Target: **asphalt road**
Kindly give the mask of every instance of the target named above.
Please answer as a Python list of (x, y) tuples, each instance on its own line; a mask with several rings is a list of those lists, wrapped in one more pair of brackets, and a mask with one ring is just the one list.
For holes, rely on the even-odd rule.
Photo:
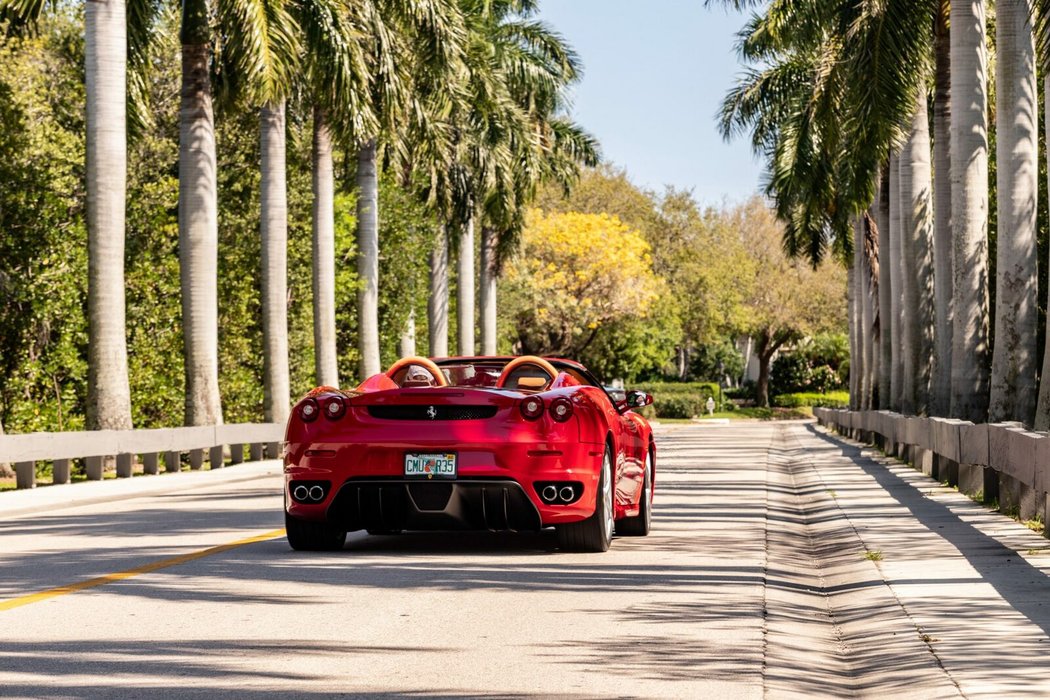
[(654, 532), (647, 538), (617, 538), (608, 554), (562, 554), (551, 532), (524, 535), (463, 534), (353, 535), (340, 553), (294, 553), (281, 535), (280, 479), (272, 465), (217, 484), (197, 475), (179, 490), (74, 506), (19, 500), (20, 515), (4, 516), (0, 493), (0, 696), (5, 697), (380, 697), (665, 697), (688, 698), (833, 697), (1029, 697), (1050, 695), (1046, 658), (1050, 648), (1050, 551), (1046, 540), (906, 468), (831, 438), (810, 424), (671, 426), (659, 434)]

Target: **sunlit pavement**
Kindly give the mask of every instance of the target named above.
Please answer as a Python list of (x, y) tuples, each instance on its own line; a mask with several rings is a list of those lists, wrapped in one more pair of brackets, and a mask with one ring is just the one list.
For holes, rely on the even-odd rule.
[[(225, 483), (179, 485), (172, 491), (75, 506), (41, 502), (38, 512), (0, 518), (0, 697), (209, 697), (221, 694), (244, 698), (525, 696), (726, 698), (810, 696), (997, 697), (1050, 695), (1045, 659), (1050, 651), (1050, 543), (1030, 531), (905, 467), (827, 435), (810, 423), (660, 427), (654, 531), (648, 538), (617, 538), (608, 554), (561, 554), (551, 533), (352, 535), (340, 554), (293, 553), (282, 536), (223, 549), (282, 528), (280, 478), (273, 467)], [(19, 496), (20, 510), (32, 507), (32, 496)], [(52, 590), (88, 581), (90, 588)]]

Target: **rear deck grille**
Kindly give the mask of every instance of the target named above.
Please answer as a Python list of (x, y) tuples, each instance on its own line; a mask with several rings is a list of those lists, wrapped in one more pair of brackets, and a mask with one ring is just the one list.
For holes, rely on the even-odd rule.
[(492, 418), (498, 411), (498, 406), (442, 405), (402, 405), (380, 406), (367, 406), (370, 417), (386, 420), (448, 421), (453, 420), (475, 420)]

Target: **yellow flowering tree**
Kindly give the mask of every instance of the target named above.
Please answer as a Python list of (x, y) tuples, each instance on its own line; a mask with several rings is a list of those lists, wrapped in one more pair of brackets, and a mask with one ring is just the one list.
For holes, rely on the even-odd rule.
[(508, 264), (504, 284), (506, 330), (521, 353), (579, 357), (603, 331), (619, 321), (647, 317), (666, 290), (665, 283), (653, 271), (650, 247), (641, 234), (625, 225), (618, 218), (603, 214), (559, 213), (549, 215), (535, 209), (528, 214), (520, 251)]

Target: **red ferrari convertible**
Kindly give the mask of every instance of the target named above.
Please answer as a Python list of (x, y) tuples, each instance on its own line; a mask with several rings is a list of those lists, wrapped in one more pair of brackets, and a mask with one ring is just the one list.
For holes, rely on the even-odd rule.
[(650, 395), (634, 390), (617, 402), (582, 364), (561, 359), (524, 356), (433, 359), (410, 357), (396, 362), (387, 372), (370, 377), (352, 392), (318, 387), (294, 407), (286, 432), (284, 499), (288, 542), (295, 550), (330, 550), (343, 548), (347, 531), (365, 530), (375, 535), (411, 530), (486, 529), (496, 531), (538, 530), (553, 525), (563, 550), (599, 552), (608, 550), (613, 534), (647, 535), (650, 529), (652, 496), (655, 480), (655, 447), (649, 423), (632, 409), (652, 403)]

